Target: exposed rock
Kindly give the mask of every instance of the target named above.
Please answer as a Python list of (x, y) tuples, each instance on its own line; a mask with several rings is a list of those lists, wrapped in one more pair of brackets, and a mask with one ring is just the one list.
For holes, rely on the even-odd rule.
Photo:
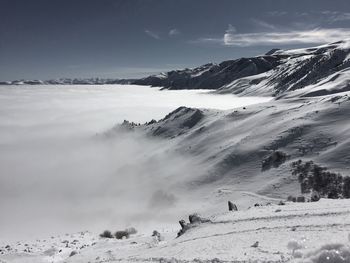
[(186, 221), (184, 220), (180, 220), (179, 223), (181, 227), (181, 230), (178, 232), (177, 237), (178, 237), (182, 235), (188, 230), (199, 225), (199, 224), (211, 222), (209, 219), (203, 218), (201, 217), (197, 214), (191, 214), (190, 216), (189, 214), (189, 219), (190, 223), (186, 223)]
[(320, 195), (317, 191), (313, 191), (311, 194), (311, 198), (310, 198), (312, 202), (316, 202), (320, 200)]
[(228, 207), (229, 211), (238, 211), (238, 209), (236, 205), (230, 201), (228, 201)]
[(79, 253), (76, 251), (72, 251), (69, 256), (70, 257), (74, 256), (75, 255)]
[(251, 247), (256, 248), (259, 246), (259, 242), (257, 241), (252, 245), (251, 246)]

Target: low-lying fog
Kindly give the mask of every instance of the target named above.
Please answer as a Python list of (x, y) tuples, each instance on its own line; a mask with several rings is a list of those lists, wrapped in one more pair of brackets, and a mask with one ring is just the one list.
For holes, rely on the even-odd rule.
[(0, 240), (13, 240), (87, 230), (99, 232), (105, 229), (115, 230), (130, 226), (143, 227), (149, 222), (152, 228), (159, 222), (163, 225), (176, 222), (179, 215), (191, 210), (195, 203), (185, 200), (180, 188), (173, 187), (195, 175), (200, 175), (204, 168), (187, 156), (178, 156), (166, 150), (172, 146), (168, 141), (146, 139), (138, 134), (119, 134), (110, 139), (94, 135), (104, 132), (125, 119), (141, 123), (154, 119), (159, 119), (180, 106), (223, 109), (228, 109), (266, 101), (271, 98), (241, 98), (230, 95), (212, 95), (205, 91), (158, 91), (160, 89), (127, 85), (83, 86), (0, 86)]

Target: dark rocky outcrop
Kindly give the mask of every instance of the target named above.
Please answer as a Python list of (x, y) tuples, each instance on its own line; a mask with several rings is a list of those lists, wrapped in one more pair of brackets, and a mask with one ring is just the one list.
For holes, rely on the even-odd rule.
[(228, 201), (228, 207), (229, 211), (238, 211), (238, 209), (236, 205), (230, 201)]
[(181, 236), (182, 235), (187, 231), (192, 228), (198, 226), (198, 225), (203, 223), (207, 223), (211, 222), (210, 220), (202, 217), (195, 213), (196, 214), (193, 214), (189, 215), (189, 223), (185, 223), (187, 222), (184, 220), (180, 220), (179, 223), (181, 227), (180, 231), (178, 232), (177, 237)]

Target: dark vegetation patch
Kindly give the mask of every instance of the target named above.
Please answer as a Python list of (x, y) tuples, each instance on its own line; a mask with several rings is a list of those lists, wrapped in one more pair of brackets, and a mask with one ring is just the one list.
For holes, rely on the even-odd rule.
[(125, 231), (117, 231), (115, 234), (116, 239), (120, 239), (127, 238), (125, 239), (129, 238), (129, 234), (130, 235), (127, 231), (123, 230)]
[(281, 165), (288, 160), (289, 156), (285, 153), (281, 151), (274, 151), (262, 160), (262, 171), (264, 171), (268, 170), (272, 168), (277, 168)]
[(313, 191), (317, 191), (321, 197), (334, 198), (350, 198), (350, 177), (341, 175), (340, 173), (335, 173), (330, 171), (325, 167), (320, 166), (316, 164), (312, 161), (304, 162), (301, 160), (292, 163), (292, 174), (298, 176), (298, 180), (300, 184), (302, 193), (309, 193)]
[(107, 230), (106, 230), (102, 233), (100, 235), (101, 238), (112, 238), (121, 239), (126, 238), (126, 239), (130, 237), (130, 235), (138, 233), (137, 232), (137, 231), (134, 227), (130, 227), (128, 228), (120, 231), (116, 231), (114, 235), (113, 235), (111, 231)]
[(100, 234), (100, 237), (105, 238), (113, 238), (113, 236), (111, 232), (112, 231), (106, 230), (104, 232)]

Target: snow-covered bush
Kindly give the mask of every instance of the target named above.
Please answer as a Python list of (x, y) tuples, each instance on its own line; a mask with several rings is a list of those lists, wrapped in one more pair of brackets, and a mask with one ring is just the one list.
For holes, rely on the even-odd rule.
[(164, 237), (156, 230), (154, 230), (152, 234), (152, 238), (153, 236), (158, 242), (163, 241), (164, 241)]
[(100, 234), (100, 237), (105, 238), (113, 238), (113, 236), (111, 232), (112, 231), (106, 230), (104, 232)]
[(124, 230), (125, 231), (118, 231), (115, 233), (115, 237), (118, 239), (123, 239), (125, 236), (125, 238), (129, 238), (129, 236), (130, 236), (128, 232)]

